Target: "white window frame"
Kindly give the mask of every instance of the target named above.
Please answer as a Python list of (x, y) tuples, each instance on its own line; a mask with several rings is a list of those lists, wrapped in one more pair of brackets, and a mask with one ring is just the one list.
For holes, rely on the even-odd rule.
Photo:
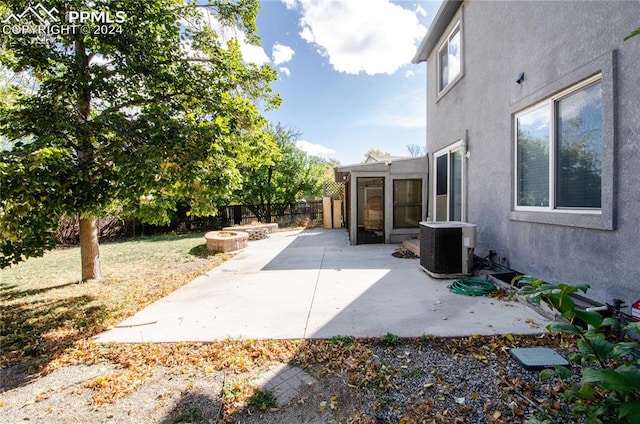
[(432, 189), (433, 219), (436, 219), (437, 213), (437, 177), (438, 173), (437, 166), (437, 159), (442, 156), (447, 155), (447, 207), (446, 214), (448, 222), (450, 220), (451, 212), (451, 170), (451, 154), (458, 151), (462, 154), (461, 171), (461, 217), (460, 221), (465, 222), (467, 218), (466, 207), (467, 200), (466, 191), (466, 146), (464, 140), (458, 140), (458, 141), (438, 151), (433, 154), (433, 179)]
[[(603, 205), (599, 208), (589, 208), (585, 207), (577, 208), (561, 208), (556, 206), (556, 189), (555, 184), (557, 176), (556, 165), (557, 160), (556, 109), (556, 102), (589, 86), (594, 84), (603, 82), (603, 75), (599, 73), (576, 84), (565, 90), (560, 92), (521, 111), (514, 115), (514, 182), (513, 186), (514, 190), (513, 199), (515, 211), (542, 212), (565, 213), (574, 213), (598, 215), (602, 214)], [(550, 127), (549, 130), (549, 192), (549, 206), (522, 206), (518, 205), (518, 181), (519, 177), (518, 172), (518, 136), (517, 125), (519, 118), (536, 109), (546, 105), (548, 110)], [(604, 149), (604, 140), (602, 140), (603, 146)]]
[[(461, 78), (463, 74), (464, 64), (463, 32), (462, 19), (458, 18), (452, 28), (448, 33), (446, 38), (440, 46), (437, 51), (436, 57), (437, 61), (437, 67), (436, 71), (437, 77), (437, 88), (438, 96), (441, 96), (454, 86)], [(448, 82), (446, 86), (442, 87), (442, 74), (441, 53), (444, 49), (448, 49), (452, 36), (456, 30), (458, 30), (460, 39), (460, 68), (458, 73)]]

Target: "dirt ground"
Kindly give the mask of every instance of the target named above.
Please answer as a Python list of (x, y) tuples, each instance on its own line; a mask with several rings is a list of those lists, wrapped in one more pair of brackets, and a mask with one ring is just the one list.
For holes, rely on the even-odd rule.
[[(145, 345), (87, 345), (81, 353), (74, 353), (79, 358), (42, 376), (30, 376), (23, 365), (3, 370), (0, 397), (0, 422), (5, 423), (272, 423), (427, 423), (524, 422), (532, 418), (562, 423), (580, 422), (561, 401), (563, 386), (557, 379), (542, 381), (538, 371), (527, 371), (509, 357), (509, 348), (519, 346), (554, 346), (560, 353), (568, 354), (571, 345), (565, 340), (553, 336), (519, 337), (511, 335), (457, 339), (402, 339), (388, 338), (357, 340), (344, 337), (318, 341), (252, 342), (227, 341), (216, 345), (207, 344), (172, 346)], [(258, 381), (272, 366), (286, 363), (303, 371), (309, 377), (290, 400), (282, 405), (270, 390), (264, 390)]]

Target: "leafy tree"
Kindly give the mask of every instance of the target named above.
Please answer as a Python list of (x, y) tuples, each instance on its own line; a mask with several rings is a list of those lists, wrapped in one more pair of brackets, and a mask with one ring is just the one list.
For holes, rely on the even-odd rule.
[(322, 177), (325, 169), (324, 160), (309, 155), (296, 147), (295, 142), (301, 134), (279, 124), (270, 129), (270, 135), (277, 146), (276, 150), (266, 163), (243, 167), (243, 178), (242, 189), (236, 192), (237, 202), (249, 205), (253, 213), (263, 222), (270, 222), (274, 205), (292, 205), (304, 195), (321, 193), (322, 187)]
[[(125, 14), (124, 22), (110, 24), (111, 31), (100, 31), (101, 25), (86, 22), (86, 31), (47, 33), (39, 38), (18, 34), (5, 34), (0, 51), (0, 63), (15, 73), (27, 74), (38, 82), (32, 93), (12, 86), (13, 100), (0, 106), (0, 133), (11, 141), (11, 149), (0, 153), (0, 266), (5, 267), (53, 247), (59, 215), (79, 215), (83, 280), (101, 277), (96, 223), (97, 217), (116, 206), (150, 223), (166, 223), (178, 204), (188, 203), (194, 215), (214, 214), (215, 205), (225, 201), (241, 181), (238, 164), (260, 160), (271, 147), (257, 103), (261, 101), (265, 108), (277, 107), (280, 99), (272, 94), (268, 84), (277, 77), (273, 68), (244, 63), (236, 38), (226, 41), (210, 26), (211, 20), (243, 31), (251, 42), (257, 42), (255, 22), (259, 0), (210, 0), (208, 7), (195, 7), (195, 3), (181, 0), (94, 0), (44, 0), (39, 3), (48, 10), (57, 9), (59, 24), (68, 24), (69, 12), (108, 12), (111, 17)], [(31, 4), (26, 0), (6, 0), (0, 11), (0, 20), (6, 20), (10, 13), (19, 14)], [(35, 15), (26, 13), (19, 23), (40, 25)]]

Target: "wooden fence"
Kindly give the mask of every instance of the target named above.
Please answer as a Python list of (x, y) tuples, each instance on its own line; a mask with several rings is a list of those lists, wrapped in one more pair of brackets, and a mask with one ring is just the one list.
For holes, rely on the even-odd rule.
[[(218, 230), (227, 226), (250, 224), (255, 221), (265, 222), (267, 217), (259, 215), (260, 209), (255, 205), (231, 205), (219, 207), (217, 215), (203, 217), (187, 216), (186, 209), (178, 211), (170, 224), (161, 226), (146, 224), (135, 218), (115, 216), (100, 218), (98, 222), (98, 229), (99, 237), (104, 240), (115, 240), (125, 238), (167, 233), (174, 231), (201, 231)], [(282, 227), (305, 225), (314, 223), (321, 225), (323, 216), (322, 199), (291, 204), (272, 204), (270, 222), (278, 223)], [(60, 217), (57, 239), (62, 243), (72, 245), (78, 243), (79, 239), (77, 218)]]
[[(278, 223), (282, 226), (288, 226), (295, 225), (299, 221), (322, 222), (322, 200), (316, 200), (312, 201), (298, 202), (291, 204), (275, 204), (271, 205), (271, 209), (270, 222)], [(256, 221), (267, 221), (266, 217), (261, 213), (263, 209), (255, 205), (231, 205), (219, 208), (216, 218), (220, 222), (220, 226), (244, 225)]]

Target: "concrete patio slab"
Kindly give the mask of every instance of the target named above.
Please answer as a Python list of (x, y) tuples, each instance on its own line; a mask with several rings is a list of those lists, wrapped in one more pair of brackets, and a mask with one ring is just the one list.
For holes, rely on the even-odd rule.
[(450, 293), (447, 287), (449, 281), (432, 279), (419, 268), (419, 260), (392, 257), (397, 245), (349, 245), (346, 232), (339, 229), (312, 229), (301, 231), (277, 232), (267, 239), (252, 242), (233, 258), (141, 311), (114, 328), (97, 336), (98, 342), (157, 342), (208, 341), (230, 338), (251, 339), (329, 338), (338, 335), (363, 336), (379, 336), (389, 333), (407, 337), (424, 335), (445, 336), (487, 335), (504, 333), (527, 334), (543, 332), (546, 319), (522, 303), (483, 297), (468, 297)]

